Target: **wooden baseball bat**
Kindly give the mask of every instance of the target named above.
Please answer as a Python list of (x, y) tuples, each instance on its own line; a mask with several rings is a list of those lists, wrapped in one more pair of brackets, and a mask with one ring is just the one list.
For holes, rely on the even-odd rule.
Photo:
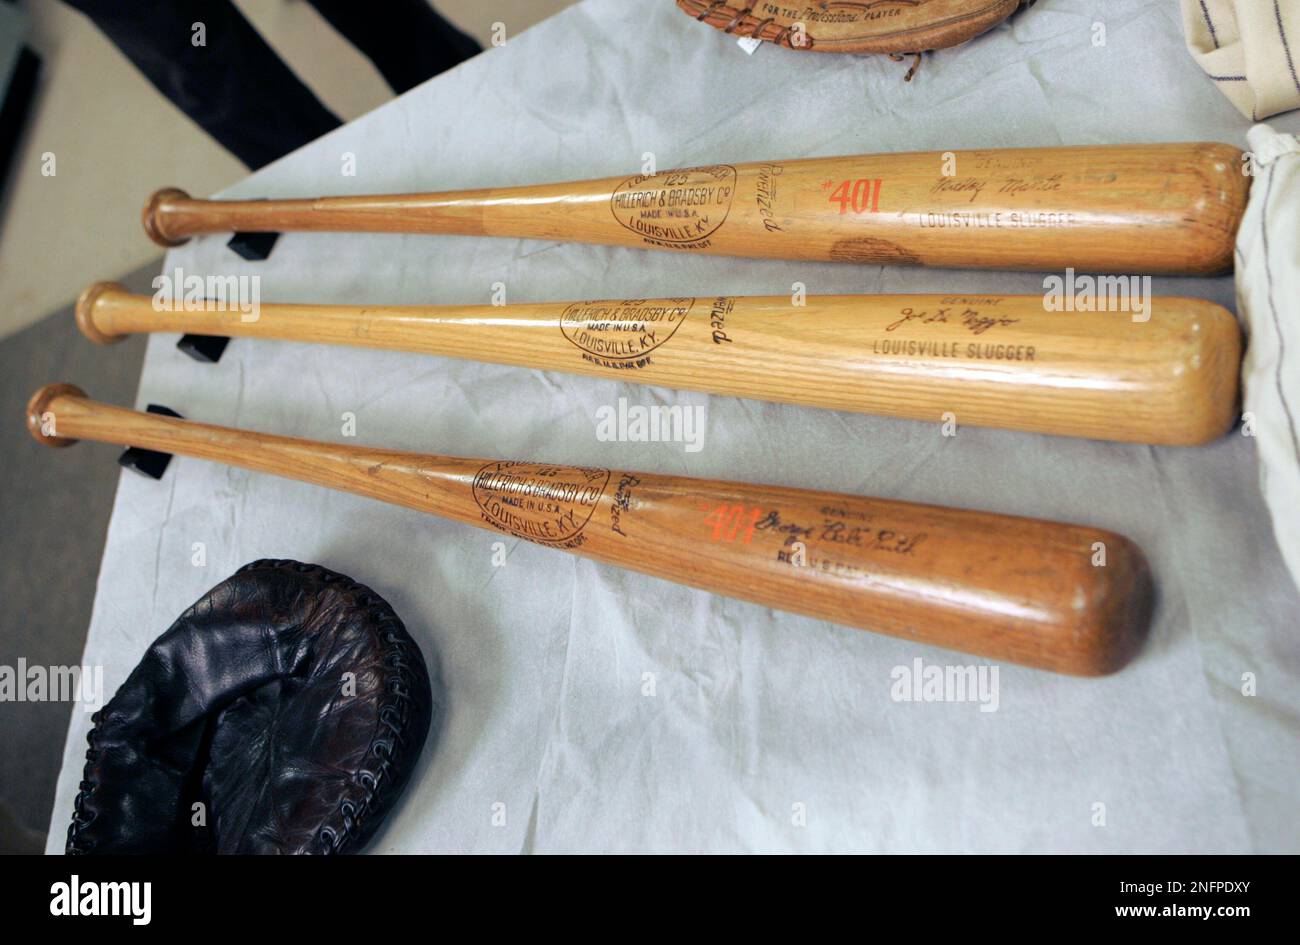
[(1123, 536), (1094, 528), (816, 491), (545, 463), (467, 459), (322, 443), (213, 426), (96, 403), (72, 385), (56, 384), (40, 389), (28, 403), (28, 427), (39, 441), (63, 446), (79, 437), (192, 456), (352, 492), (496, 531), (690, 586), (834, 622), (1060, 672), (1094, 676), (1119, 669), (1136, 650), (1148, 624), (1152, 601), (1152, 582), (1142, 553)]
[(1249, 189), (1239, 150), (1217, 142), (903, 153), (698, 167), (598, 180), (420, 194), (253, 201), (202, 201), (171, 188), (154, 193), (144, 210), (144, 226), (153, 240), (170, 247), (195, 234), (220, 231), (374, 231), (521, 237), (752, 257), (971, 268), (1063, 270), (1067, 267), (1096, 272), (1214, 274), (1231, 269), (1234, 239)]
[(1146, 322), (1115, 312), (1048, 312), (1041, 296), (811, 296), (799, 307), (788, 297), (685, 298), (466, 306), (358, 306), (261, 303), (254, 312), (205, 301), (201, 309), (170, 308), (111, 283), (99, 283), (84, 291), (75, 310), (83, 334), (103, 344), (132, 333), (169, 331), (329, 343), (441, 355), (818, 407), (941, 422), (949, 416), (959, 424), (1164, 445), (1198, 445), (1222, 434), (1235, 418), (1241, 345), (1236, 318), (1214, 303), (1185, 298), (1146, 298)]

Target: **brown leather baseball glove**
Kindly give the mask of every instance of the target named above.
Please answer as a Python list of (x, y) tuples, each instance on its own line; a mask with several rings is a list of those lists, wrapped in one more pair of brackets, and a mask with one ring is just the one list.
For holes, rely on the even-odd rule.
[(791, 48), (821, 52), (911, 54), (958, 45), (987, 31), (1033, 0), (803, 0), (676, 0), (678, 7), (701, 22), (740, 37), (753, 37)]

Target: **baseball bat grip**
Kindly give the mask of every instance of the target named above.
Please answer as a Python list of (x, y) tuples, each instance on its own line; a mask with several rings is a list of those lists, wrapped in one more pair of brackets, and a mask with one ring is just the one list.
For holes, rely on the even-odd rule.
[(36, 439), (58, 446), (82, 437), (208, 459), (363, 495), (493, 530), (708, 591), (855, 627), (1064, 673), (1097, 676), (1126, 664), (1145, 634), (1153, 601), (1150, 574), (1140, 551), (1121, 535), (1087, 527), (816, 491), (552, 464), (455, 458), (334, 445), (202, 424), (99, 404), (71, 385), (52, 385), (37, 392), (29, 402), (28, 425)]
[[(141, 215), (146, 233), (156, 243), (167, 248), (181, 245), (194, 235), (218, 232), (400, 232), (461, 235), (487, 235), (483, 208), (494, 192), (484, 190), (427, 194), (323, 197), (310, 199), (247, 200), (196, 200), (178, 188), (164, 188), (152, 194)], [(516, 229), (524, 236), (541, 235), (535, 226), (536, 216), (526, 214)]]

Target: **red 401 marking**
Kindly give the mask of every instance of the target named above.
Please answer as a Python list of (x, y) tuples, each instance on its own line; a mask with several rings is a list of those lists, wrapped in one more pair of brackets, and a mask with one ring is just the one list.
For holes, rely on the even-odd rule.
[(829, 202), (834, 203), (839, 202), (840, 213), (844, 214), (851, 211), (856, 214), (877, 212), (882, 183), (880, 179), (864, 179), (842, 181), (829, 196)]
[(746, 509), (743, 505), (720, 505), (708, 513), (705, 518), (706, 523), (712, 525), (712, 540), (716, 542), (733, 542), (740, 538), (744, 544), (750, 543), (757, 522), (763, 513), (761, 508)]

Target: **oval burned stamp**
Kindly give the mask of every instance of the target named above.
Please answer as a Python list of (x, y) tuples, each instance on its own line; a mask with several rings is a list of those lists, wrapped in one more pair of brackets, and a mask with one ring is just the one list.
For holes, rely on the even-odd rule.
[(608, 484), (611, 471), (602, 468), (561, 466), (528, 462), (499, 461), (486, 464), (476, 472), (471, 490), (486, 523), (518, 537), (544, 544), (570, 548), (580, 545), (584, 539), (583, 532)]
[(694, 249), (708, 247), (710, 236), (720, 228), (727, 218), (735, 193), (737, 172), (731, 165), (710, 165), (632, 177), (620, 184), (611, 196), (611, 212), (621, 225), (640, 236), (649, 244), (669, 248)]
[(582, 351), (583, 359), (602, 366), (615, 369), (641, 368), (648, 364), (650, 353), (668, 341), (692, 310), (696, 300), (691, 297), (673, 299), (588, 301), (571, 304), (561, 313), (560, 326), (565, 338)]

